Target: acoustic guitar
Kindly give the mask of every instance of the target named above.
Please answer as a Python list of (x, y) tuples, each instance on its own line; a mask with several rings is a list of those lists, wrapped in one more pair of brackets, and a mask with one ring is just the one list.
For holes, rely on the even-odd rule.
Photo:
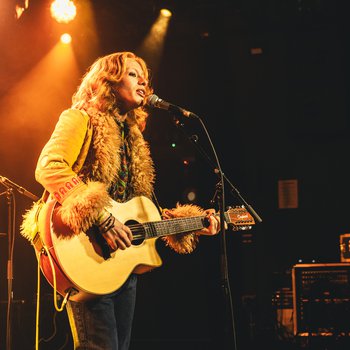
[[(162, 220), (158, 210), (152, 201), (140, 195), (125, 203), (119, 203), (112, 201), (111, 213), (120, 221), (129, 226), (133, 234), (132, 246), (124, 250), (110, 252), (107, 244), (101, 235), (94, 230), (73, 235), (69, 228), (63, 224), (58, 213), (60, 204), (54, 200), (48, 201), (40, 211), (38, 223), (39, 227), (39, 233), (33, 243), (41, 269), (47, 281), (53, 286), (55, 281), (57, 291), (63, 296), (69, 295), (69, 299), (75, 301), (83, 301), (115, 291), (123, 284), (131, 273), (141, 274), (162, 265), (162, 261), (156, 249), (156, 240), (162, 236), (195, 231), (206, 227), (207, 223), (205, 216), (178, 218)], [(253, 218), (244, 207), (235, 207), (224, 213), (226, 223), (234, 230), (246, 230), (251, 228), (255, 223)]]

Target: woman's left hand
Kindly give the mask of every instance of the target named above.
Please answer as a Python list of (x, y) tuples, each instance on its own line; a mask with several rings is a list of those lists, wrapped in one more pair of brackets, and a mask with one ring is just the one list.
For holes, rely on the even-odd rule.
[(205, 211), (206, 215), (207, 220), (208, 218), (209, 226), (205, 228), (203, 228), (202, 230), (195, 232), (199, 235), (215, 235), (219, 233), (220, 229), (220, 220), (218, 215), (216, 215), (216, 213), (214, 209), (208, 209)]

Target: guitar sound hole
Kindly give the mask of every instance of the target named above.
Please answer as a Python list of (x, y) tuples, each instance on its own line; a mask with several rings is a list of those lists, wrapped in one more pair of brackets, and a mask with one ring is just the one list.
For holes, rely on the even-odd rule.
[(130, 227), (131, 230), (133, 234), (134, 238), (131, 244), (136, 246), (142, 244), (144, 240), (145, 234), (143, 226), (136, 221), (134, 220), (130, 220), (125, 223), (126, 226)]

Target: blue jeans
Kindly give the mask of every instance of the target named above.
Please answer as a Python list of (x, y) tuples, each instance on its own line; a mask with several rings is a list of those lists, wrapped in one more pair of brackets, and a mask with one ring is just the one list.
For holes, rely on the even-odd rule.
[(136, 290), (137, 276), (133, 273), (124, 284), (124, 285), (115, 292), (83, 303), (71, 301), (67, 303), (67, 312), (74, 342), (74, 349), (78, 350), (126, 350), (129, 348), (136, 297)]

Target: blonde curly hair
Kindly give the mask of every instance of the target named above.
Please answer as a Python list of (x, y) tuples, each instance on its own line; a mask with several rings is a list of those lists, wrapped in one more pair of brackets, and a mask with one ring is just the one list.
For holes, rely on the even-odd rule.
[[(132, 59), (139, 63), (142, 69), (146, 81), (149, 82), (150, 78), (150, 72), (144, 60), (131, 52), (118, 52), (98, 58), (90, 67), (83, 77), (81, 83), (78, 87), (72, 98), (72, 107), (78, 109), (83, 109), (87, 111), (94, 110), (103, 113), (119, 115), (118, 104), (118, 98), (115, 92), (115, 85), (120, 82), (126, 70), (126, 59)], [(144, 107), (145, 101), (143, 105), (130, 112), (134, 114), (138, 125), (142, 132), (145, 128), (148, 114)], [(146, 89), (146, 96), (151, 94), (153, 90), (148, 82)]]

